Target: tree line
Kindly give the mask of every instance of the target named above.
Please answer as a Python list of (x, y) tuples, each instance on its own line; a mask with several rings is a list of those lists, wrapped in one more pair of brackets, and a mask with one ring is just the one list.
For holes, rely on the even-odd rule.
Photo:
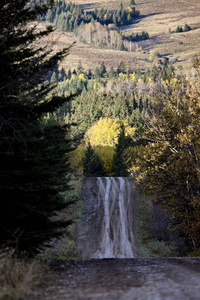
[(99, 47), (119, 50), (122, 51), (132, 51), (134, 52), (136, 48), (136, 44), (133, 43), (141, 41), (148, 39), (149, 39), (149, 37), (148, 33), (144, 31), (140, 34), (124, 35), (119, 31), (117, 26), (114, 24), (105, 25), (101, 25), (101, 24), (97, 22), (95, 23), (91, 23), (85, 24), (81, 26), (75, 31), (75, 35), (81, 43), (82, 42), (83, 42), (87, 44), (91, 44)]
[[(107, 25), (113, 23), (117, 26), (127, 25), (133, 22), (136, 17), (140, 15), (139, 11), (135, 10), (135, 6), (130, 6), (125, 10), (121, 2), (119, 9), (114, 11), (110, 11), (106, 8), (96, 9), (93, 11), (84, 11), (81, 5), (77, 5), (71, 2), (66, 3), (65, 1), (61, 0), (57, 0), (53, 6), (47, 12), (40, 16), (40, 20), (49, 22), (53, 23), (58, 28), (65, 31), (72, 31), (76, 30), (79, 26), (87, 23), (91, 23), (98, 22), (103, 25)], [(37, 5), (38, 0), (31, 0), (32, 6)], [(45, 0), (44, 3), (49, 3), (49, 1)]]

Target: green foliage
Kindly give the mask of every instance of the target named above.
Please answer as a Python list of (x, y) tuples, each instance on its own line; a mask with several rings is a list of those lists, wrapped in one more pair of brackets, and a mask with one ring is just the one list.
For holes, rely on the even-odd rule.
[(77, 68), (77, 74), (79, 75), (84, 73), (84, 71), (81, 61), (79, 61)]
[(112, 66), (109, 70), (109, 78), (111, 78), (111, 79), (115, 77), (115, 72), (113, 67)]
[(177, 26), (175, 31), (172, 31), (170, 27), (168, 30), (168, 31), (170, 34), (176, 32), (177, 33), (182, 32), (186, 32), (192, 30), (192, 28), (187, 24), (185, 24), (184, 27), (177, 25), (179, 26)]
[(64, 222), (50, 219), (68, 204), (61, 194), (69, 188), (66, 176), (69, 171), (68, 156), (71, 147), (70, 142), (66, 140), (67, 127), (54, 120), (47, 121), (47, 114), (51, 113), (57, 108), (70, 99), (58, 97), (48, 97), (49, 93), (54, 86), (43, 81), (49, 71), (54, 69), (58, 62), (68, 53), (68, 49), (64, 49), (54, 55), (51, 51), (46, 50), (35, 43), (37, 39), (49, 34), (52, 30), (51, 26), (39, 34), (34, 27), (27, 27), (28, 22), (36, 19), (39, 13), (43, 15), (47, 8), (36, 7), (32, 8), (28, 6), (29, 2), (20, 0), (16, 3), (10, 0), (6, 0), (0, 3), (0, 66), (2, 71), (0, 75), (1, 102), (0, 106), (1, 112), (0, 145), (1, 151), (0, 155), (1, 163), (0, 168), (2, 208), (0, 212), (1, 225), (0, 232), (0, 244), (16, 248), (19, 254), (25, 251), (31, 254), (37, 252), (54, 237), (62, 234), (61, 229), (72, 222), (70, 221)]
[(118, 47), (118, 50), (122, 51), (126, 50), (125, 49), (124, 45), (123, 40), (121, 40)]
[(191, 30), (191, 27), (187, 24), (185, 24), (184, 27), (183, 31), (186, 32)]
[(107, 146), (98, 146), (94, 147), (94, 149), (99, 155), (103, 161), (104, 163), (104, 167), (107, 174), (107, 176), (112, 176), (112, 170), (113, 166), (112, 162), (114, 151), (113, 147)]
[(149, 35), (148, 32), (144, 31), (140, 34), (139, 33), (135, 34), (128, 34), (127, 36), (127, 34), (123, 36), (124, 39), (128, 41), (135, 42), (137, 42), (149, 39)]
[[(175, 241), (164, 237), (164, 239), (159, 237), (158, 231), (160, 235), (164, 235), (169, 232), (167, 228), (166, 219), (164, 212), (161, 216), (157, 214), (156, 206), (152, 204), (152, 200), (150, 197), (138, 195), (138, 202), (136, 216), (136, 229), (138, 245), (140, 249), (142, 256), (147, 257), (166, 257), (179, 256), (180, 254), (176, 249), (175, 245)], [(154, 230), (156, 226), (157, 232), (152, 232), (152, 225)], [(158, 221), (159, 217), (161, 219)]]
[(179, 32), (183, 32), (182, 26), (180, 27), (181, 26), (177, 26), (176, 30), (177, 34)]
[(120, 61), (120, 62), (117, 68), (117, 72), (118, 74), (121, 73), (126, 73), (126, 69), (125, 65), (123, 61)]
[(83, 165), (83, 172), (84, 176), (89, 177), (99, 177), (106, 176), (106, 172), (104, 168), (104, 164), (102, 159), (100, 157), (97, 152), (96, 153), (92, 147), (91, 146), (89, 142), (88, 145), (87, 144), (86, 149), (83, 155), (82, 161)]
[(128, 176), (129, 172), (128, 174), (127, 167), (128, 169), (125, 150), (129, 147), (130, 143), (130, 137), (126, 136), (125, 134), (125, 130), (124, 125), (121, 125), (117, 143), (115, 144), (113, 158), (112, 162), (113, 166), (112, 170), (114, 178), (115, 177), (124, 177)]
[[(93, 146), (93, 150), (98, 153), (99, 157), (101, 158), (104, 163), (104, 168), (106, 172), (107, 175), (110, 176), (112, 175), (112, 164), (113, 152), (113, 147), (107, 146)], [(82, 161), (85, 150), (85, 145), (86, 144), (82, 143), (73, 151), (72, 152), (70, 156), (70, 161), (73, 168), (82, 172), (83, 172), (83, 165)]]
[(50, 263), (53, 261), (58, 260), (77, 259), (81, 259), (78, 244), (77, 246), (78, 235), (81, 217), (83, 211), (84, 205), (81, 195), (82, 195), (83, 183), (83, 176), (81, 176), (80, 172), (76, 172), (71, 175), (70, 187), (71, 185), (72, 189), (67, 191), (63, 193), (63, 195), (66, 201), (71, 201), (72, 199), (76, 202), (72, 205), (63, 210), (60, 216), (66, 220), (73, 219), (74, 221), (67, 229), (61, 238), (56, 238), (51, 241), (51, 247), (45, 249), (45, 251), (39, 254), (38, 258), (45, 262)]
[[(132, 23), (135, 17), (139, 16), (139, 11), (133, 10), (131, 15), (125, 10), (124, 10), (122, 5), (117, 11), (111, 12), (106, 9), (102, 8), (98, 10), (96, 9), (93, 11), (88, 11), (84, 12), (82, 6), (71, 2), (66, 3), (64, 0), (60, 1), (57, 0), (52, 8), (51, 8), (40, 18), (41, 22), (46, 20), (52, 22), (57, 27), (65, 31), (73, 31), (77, 29), (81, 25), (89, 23), (94, 23), (94, 21), (101, 23), (102, 25), (106, 25), (114, 23), (118, 26), (125, 25)], [(36, 0), (31, 0), (32, 6), (39, 2)], [(117, 14), (117, 19), (116, 17)]]
[[(154, 81), (156, 85), (158, 81), (162, 80), (170, 82), (175, 76), (174, 68), (172, 64), (167, 65), (163, 65), (163, 68), (154, 65), (152, 69), (147, 69), (143, 75), (139, 69), (134, 72), (126, 71), (125, 64), (121, 61), (116, 71), (111, 67), (108, 74), (103, 61), (100, 66), (96, 68), (95, 72), (93, 73), (76, 75), (76, 69), (72, 73), (70, 69), (67, 73), (62, 72), (62, 77), (57, 70), (56, 78), (64, 78), (64, 80), (60, 81), (56, 89), (57, 96), (67, 96), (71, 93), (79, 92), (81, 95), (77, 97), (70, 103), (64, 105), (55, 113), (67, 123), (74, 122), (78, 125), (72, 128), (72, 136), (77, 138), (77, 141), (82, 139), (86, 131), (96, 122), (102, 117), (114, 118), (118, 118), (123, 121), (127, 121), (131, 127), (139, 127), (143, 126), (145, 118), (148, 118), (149, 110), (153, 103), (152, 95), (148, 93), (150, 85), (152, 89), (152, 81)], [(116, 73), (121, 71), (121, 73)]]

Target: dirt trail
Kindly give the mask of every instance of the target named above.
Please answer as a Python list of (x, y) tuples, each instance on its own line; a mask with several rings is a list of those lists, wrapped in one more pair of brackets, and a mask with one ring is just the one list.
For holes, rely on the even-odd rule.
[(46, 287), (36, 298), (38, 300), (66, 300), (64, 299), (73, 300), (96, 300), (100, 299), (107, 300), (188, 300), (200, 300), (200, 258), (136, 258), (134, 259), (107, 259), (97, 260), (75, 261), (67, 261), (60, 263), (56, 263), (50, 267), (54, 272), (56, 277), (55, 284)]

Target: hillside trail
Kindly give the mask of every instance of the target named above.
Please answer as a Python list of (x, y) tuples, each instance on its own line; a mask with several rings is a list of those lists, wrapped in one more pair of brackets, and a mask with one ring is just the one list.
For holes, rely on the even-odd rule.
[(100, 299), (107, 300), (188, 300), (200, 300), (200, 257), (196, 258), (142, 258), (120, 259), (98, 259), (75, 261), (66, 261), (54, 263), (50, 267), (54, 275), (52, 283), (43, 287), (37, 295), (35, 299), (40, 300), (84, 300), (96, 300)]

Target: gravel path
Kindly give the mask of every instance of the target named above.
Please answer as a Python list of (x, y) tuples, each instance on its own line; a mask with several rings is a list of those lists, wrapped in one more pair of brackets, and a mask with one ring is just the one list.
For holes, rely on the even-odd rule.
[(134, 259), (112, 259), (73, 261), (67, 261), (51, 265), (51, 268), (55, 275), (55, 284), (52, 284), (43, 289), (40, 294), (35, 298), (38, 300), (73, 300), (96, 300), (100, 299), (107, 300), (180, 300), (200, 300), (200, 258), (136, 258)]

